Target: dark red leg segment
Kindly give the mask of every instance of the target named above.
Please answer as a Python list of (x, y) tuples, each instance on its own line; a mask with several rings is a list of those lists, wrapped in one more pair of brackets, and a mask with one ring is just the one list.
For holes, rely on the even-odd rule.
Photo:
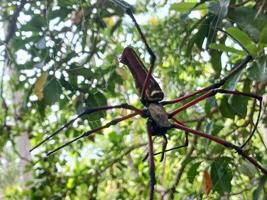
[(139, 109), (135, 108), (135, 107), (128, 104), (119, 104), (121, 105), (110, 106), (106, 106), (91, 108), (87, 109), (76, 117), (71, 120), (65, 124), (53, 133), (47, 137), (42, 141), (30, 150), (31, 151), (32, 151), (40, 146), (44, 143), (49, 140), (53, 137), (55, 136), (64, 129), (68, 127), (72, 124), (78, 119), (85, 115), (88, 115), (96, 112), (109, 110), (112, 109), (119, 109), (117, 108), (123, 109), (127, 109), (132, 110), (140, 114), (141, 115), (143, 115), (143, 111)]
[(240, 155), (245, 159), (251, 163), (257, 168), (264, 174), (267, 175), (267, 170), (260, 165), (255, 159), (247, 155), (246, 154), (241, 148), (235, 145), (220, 138), (215, 136), (209, 135), (204, 133), (187, 127), (179, 124), (173, 124), (173, 128), (174, 128), (186, 131), (198, 136), (203, 137), (215, 142), (224, 146), (228, 148), (236, 150), (236, 152)]
[[(252, 131), (249, 137), (248, 138), (241, 147), (242, 148), (248, 143), (254, 134), (257, 128), (260, 118), (261, 111), (262, 107), (262, 97), (254, 94), (241, 92), (237, 91), (231, 91), (223, 89), (215, 89), (201, 96), (190, 102), (189, 102), (176, 110), (169, 114), (169, 118), (173, 118), (175, 115), (184, 110), (194, 105), (207, 98), (215, 95), (218, 93), (226, 94), (239, 95), (250, 97), (255, 99), (259, 101), (260, 102), (259, 109), (259, 113), (256, 122)], [(179, 121), (178, 125), (180, 123)]]
[(109, 127), (112, 125), (114, 125), (122, 121), (124, 121), (133, 117), (139, 114), (140, 113), (135, 112), (134, 113), (127, 115), (123, 117), (114, 119), (106, 124), (102, 126), (92, 130), (86, 132), (70, 141), (59, 147), (47, 153), (47, 156), (49, 156), (59, 150), (67, 146), (80, 139), (88, 136), (93, 134), (94, 133)]
[(228, 80), (240, 71), (246, 67), (247, 63), (248, 63), (253, 59), (252, 56), (249, 55), (247, 56), (225, 77), (216, 83), (205, 88), (199, 90), (193, 93), (176, 99), (168, 101), (162, 101), (161, 104), (164, 105), (172, 104), (180, 102), (185, 100), (189, 98), (202, 93), (207, 92), (213, 89), (216, 89), (220, 87), (225, 84), (227, 80)]

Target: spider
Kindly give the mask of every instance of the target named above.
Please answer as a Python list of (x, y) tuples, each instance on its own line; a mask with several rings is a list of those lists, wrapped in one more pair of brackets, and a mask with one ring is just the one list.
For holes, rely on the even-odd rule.
[[(148, 140), (148, 153), (144, 159), (148, 158), (150, 182), (149, 191), (149, 199), (152, 200), (154, 197), (154, 187), (156, 183), (155, 170), (154, 155), (161, 154), (161, 161), (164, 159), (164, 152), (188, 146), (188, 134), (190, 133), (197, 136), (202, 137), (224, 146), (225, 147), (234, 150), (246, 160), (250, 162), (264, 174), (267, 175), (267, 170), (260, 165), (254, 158), (247, 155), (242, 148), (249, 142), (257, 128), (259, 122), (262, 103), (262, 97), (255, 94), (222, 89), (222, 86), (235, 75), (246, 67), (247, 63), (253, 60), (252, 56), (248, 54), (228, 75), (216, 83), (187, 95), (177, 98), (173, 100), (163, 101), (164, 94), (157, 81), (153, 78), (152, 73), (155, 67), (156, 56), (150, 47), (143, 32), (142, 31), (133, 14), (132, 7), (127, 3), (122, 0), (110, 0), (116, 5), (120, 7), (132, 20), (150, 56), (150, 66), (148, 71), (135, 51), (130, 47), (126, 47), (123, 52), (120, 61), (128, 67), (134, 79), (136, 88), (138, 89), (140, 100), (144, 107), (142, 110), (126, 103), (118, 105), (97, 107), (87, 109), (76, 117), (65, 124), (30, 150), (32, 151), (47, 141), (72, 124), (78, 119), (85, 115), (92, 114), (101, 111), (106, 111), (112, 109), (125, 109), (130, 110), (133, 112), (125, 116), (114, 119), (102, 126), (88, 131), (59, 147), (47, 153), (48, 156), (82, 138), (90, 136), (94, 133), (107, 128), (118, 123), (132, 118), (139, 115), (143, 118), (147, 119), (146, 127)], [(183, 123), (174, 118), (177, 114), (198, 103), (210, 97), (214, 96), (218, 93), (232, 95), (239, 95), (252, 98), (259, 101), (259, 112), (256, 123), (247, 140), (240, 147), (218, 137), (206, 134), (200, 131), (189, 128)], [(171, 129), (176, 129), (185, 131), (185, 142), (183, 145), (169, 149), (166, 149), (168, 140), (167, 142), (166, 132)], [(152, 136), (158, 136), (163, 137), (162, 152), (154, 153)], [(195, 98), (177, 109), (169, 113), (165, 109), (165, 105), (175, 104), (186, 100), (189, 98)]]

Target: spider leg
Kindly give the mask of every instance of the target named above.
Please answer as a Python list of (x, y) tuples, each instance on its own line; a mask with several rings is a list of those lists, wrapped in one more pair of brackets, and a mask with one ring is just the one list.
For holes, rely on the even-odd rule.
[(156, 183), (155, 172), (154, 154), (153, 150), (153, 146), (152, 133), (148, 126), (148, 123), (147, 125), (147, 132), (148, 140), (148, 144), (149, 150), (148, 148), (149, 162), (148, 160), (149, 166), (150, 183), (150, 187), (149, 198), (151, 200), (153, 200), (154, 192), (154, 187)]
[(30, 150), (30, 152), (37, 148), (47, 141), (49, 140), (60, 132), (64, 129), (68, 127), (72, 124), (78, 119), (85, 115), (88, 115), (96, 112), (108, 110), (113, 109), (117, 109), (119, 108), (132, 110), (137, 112), (142, 115), (143, 111), (136, 108), (135, 107), (125, 103), (126, 104), (122, 104), (113, 106), (106, 106), (91, 108), (87, 109), (76, 117), (72, 119), (65, 124), (54, 132), (39, 143)]
[(252, 131), (248, 138), (241, 147), (242, 148), (248, 143), (254, 134), (257, 128), (260, 118), (261, 111), (262, 107), (262, 97), (254, 94), (241, 92), (237, 91), (231, 91), (223, 89), (215, 89), (205, 94), (186, 104), (169, 114), (169, 118), (173, 118), (174, 116), (175, 115), (184, 110), (207, 98), (215, 95), (218, 93), (229, 94), (236, 95), (240, 95), (250, 97), (255, 99), (259, 101), (260, 102), (259, 109), (259, 113), (256, 122)]
[(185, 132), (185, 143), (182, 145), (168, 149), (164, 150), (164, 153), (163, 151), (161, 152), (154, 153), (154, 156), (157, 155), (168, 152), (174, 150), (179, 149), (184, 147), (188, 147), (189, 142), (188, 137), (188, 132)]
[[(155, 155), (162, 154), (160, 162), (161, 161), (165, 158), (164, 157), (165, 152), (171, 151), (177, 149), (185, 147), (189, 146), (188, 145), (188, 134), (189, 133), (185, 132), (185, 143), (183, 145), (176, 147), (171, 148), (166, 150), (167, 145), (167, 139), (165, 135), (164, 136), (164, 140), (166, 141), (164, 144), (163, 142), (163, 147), (161, 152), (158, 152), (153, 155)], [(173, 120), (177, 123), (181, 125), (184, 125), (184, 123), (178, 120), (174, 117), (172, 117), (172, 121)]]
[[(148, 159), (149, 154), (148, 151), (142, 160), (142, 162), (146, 161), (147, 157)], [(153, 145), (154, 144), (156, 137), (154, 137), (152, 143), (153, 141)], [(146, 150), (147, 150), (147, 149), (146, 148)]]
[[(167, 140), (166, 135), (163, 135), (163, 137), (166, 142), (163, 142), (162, 151), (160, 152), (154, 153), (154, 157), (156, 155), (162, 154), (160, 162), (163, 161), (164, 157), (166, 152), (181, 148), (186, 147), (187, 147), (189, 142), (188, 138), (188, 134), (189, 133), (185, 132), (185, 142), (184, 144), (177, 147), (174, 147), (166, 150), (168, 140), (167, 142)], [(177, 123), (181, 125), (185, 125), (183, 124), (185, 123), (181, 122), (175, 118), (173, 117), (172, 119)], [(148, 152), (142, 160), (143, 161), (145, 161), (148, 157)], [(154, 140), (153, 141), (154, 143)]]
[(168, 140), (165, 134), (163, 136), (164, 141), (163, 139), (162, 147), (162, 151), (161, 154), (162, 152), (160, 162), (162, 162), (163, 161), (166, 150), (167, 145), (168, 141)]
[(210, 140), (222, 145), (230, 149), (237, 150), (235, 151), (245, 159), (251, 163), (265, 175), (267, 175), (267, 170), (258, 163), (254, 158), (249, 156), (239, 147), (233, 144), (218, 137), (211, 135), (206, 134), (200, 131), (195, 130), (179, 124), (172, 124), (172, 127), (178, 129), (186, 131), (198, 136), (209, 139)]
[(133, 12), (131, 6), (127, 3), (122, 0), (112, 0), (112, 2), (116, 4), (122, 8), (125, 12), (132, 20), (140, 36), (142, 41), (143, 41), (148, 52), (150, 56), (150, 67), (146, 76), (142, 90), (141, 95), (141, 100), (143, 100), (145, 96), (145, 92), (148, 86), (148, 79), (149, 81), (152, 76), (152, 73), (154, 69), (156, 58), (156, 56), (150, 47), (143, 32), (142, 31), (138, 23), (133, 14)]
[(162, 101), (161, 104), (163, 105), (174, 104), (185, 100), (189, 98), (205, 92), (207, 92), (211, 90), (216, 89), (220, 87), (226, 83), (229, 79), (235, 75), (240, 71), (246, 67), (247, 63), (249, 63), (253, 58), (252, 56), (248, 55), (226, 76), (222, 79), (218, 81), (218, 82), (207, 87), (196, 91), (196, 92), (191, 93), (191, 94), (180, 97), (173, 100), (166, 101)]
[(260, 101), (261, 104), (262, 100), (262, 97), (251, 93), (246, 93), (237, 91), (233, 91), (222, 89), (213, 89), (207, 93), (201, 96), (200, 96), (193, 100), (185, 104), (181, 107), (177, 109), (171, 113), (169, 114), (169, 118), (173, 118), (175, 115), (184, 110), (212, 96), (214, 96), (218, 93), (226, 94), (239, 95), (250, 97), (256, 99)]
[(115, 125), (120, 122), (131, 118), (139, 114), (141, 114), (137, 112), (133, 112), (135, 113), (132, 113), (123, 117), (118, 118), (114, 119), (102, 126), (86, 132), (79, 136), (68, 142), (67, 142), (61, 146), (47, 153), (47, 156), (49, 156), (59, 150), (65, 147), (82, 138), (92, 135), (94, 133), (107, 128), (111, 126), (111, 125)]

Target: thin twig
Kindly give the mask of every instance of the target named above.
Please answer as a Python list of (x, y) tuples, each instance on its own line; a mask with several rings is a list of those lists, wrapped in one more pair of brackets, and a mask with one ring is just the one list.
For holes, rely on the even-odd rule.
[(239, 191), (240, 192), (230, 193), (229, 196), (233, 196), (242, 194), (242, 193), (247, 191), (251, 191), (252, 188), (245, 188)]
[(32, 161), (30, 160), (22, 155), (21, 155), (19, 151), (17, 150), (16, 145), (13, 139), (11, 137), (10, 141), (12, 144), (12, 145), (14, 152), (20, 159), (25, 161), (29, 163)]
[(119, 156), (111, 160), (105, 167), (105, 168), (100, 170), (99, 172), (100, 174), (107, 170), (107, 169), (111, 167), (115, 164), (121, 161), (123, 157), (124, 157), (130, 153), (134, 150), (143, 146), (147, 145), (147, 143), (139, 143), (141, 144), (136, 144), (129, 147), (128, 147), (126, 151), (124, 152)]

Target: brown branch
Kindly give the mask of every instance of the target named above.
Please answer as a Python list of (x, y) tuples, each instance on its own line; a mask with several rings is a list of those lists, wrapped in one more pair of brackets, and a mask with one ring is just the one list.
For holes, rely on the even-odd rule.
[(25, 161), (29, 163), (32, 161), (30, 160), (24, 156), (22, 155), (21, 154), (17, 149), (16, 146), (15, 142), (11, 137), (10, 142), (12, 143), (12, 147), (14, 151), (14, 152), (20, 159)]

